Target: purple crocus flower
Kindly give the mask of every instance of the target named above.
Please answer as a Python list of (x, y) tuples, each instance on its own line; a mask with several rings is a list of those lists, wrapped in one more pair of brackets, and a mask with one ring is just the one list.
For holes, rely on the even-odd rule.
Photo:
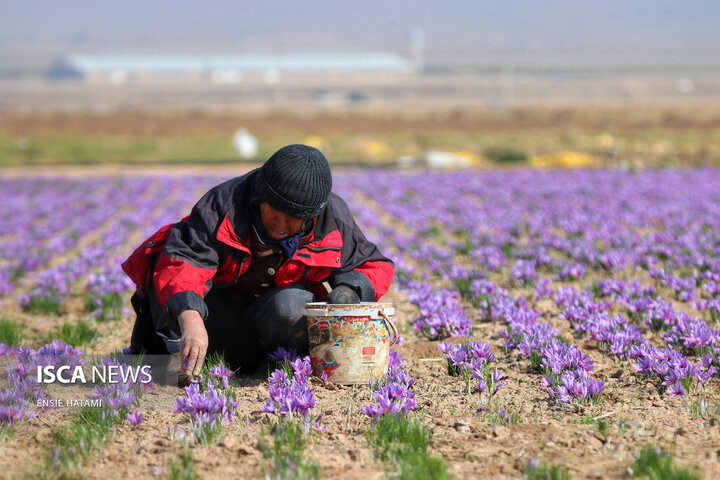
[(670, 386), (667, 391), (670, 395), (675, 396), (684, 396), (686, 393), (685, 389), (679, 381), (677, 381)]
[(144, 420), (143, 416), (136, 410), (135, 410), (131, 413), (126, 414), (126, 418), (130, 424), (136, 426), (143, 422)]
[(391, 349), (388, 372), (385, 378), (376, 385), (376, 389), (373, 393), (376, 403), (361, 408), (362, 412), (371, 417), (376, 418), (383, 415), (405, 415), (417, 408), (417, 402), (415, 399), (415, 391), (410, 389), (415, 384), (415, 379), (409, 376), (408, 372), (402, 369), (403, 363), (401, 356), (393, 349)]
[(223, 390), (228, 387), (229, 379), (232, 376), (233, 372), (225, 367), (222, 363), (218, 365), (214, 366), (209, 369), (209, 375), (213, 378), (220, 379), (221, 385), (220, 385)]
[[(309, 356), (288, 361), (291, 368), (288, 372), (284, 368), (279, 368), (273, 371), (268, 379), (268, 389), (270, 397), (261, 407), (261, 411), (274, 414), (284, 419), (291, 418), (298, 416), (304, 419), (307, 428), (313, 422), (311, 414), (312, 409), (316, 406), (312, 388), (308, 384), (308, 377), (312, 370)], [(319, 418), (315, 418), (314, 423), (317, 424)]]
[(297, 351), (294, 349), (286, 349), (283, 347), (278, 347), (274, 352), (269, 355), (269, 358), (277, 363), (282, 363), (285, 361), (292, 361), (298, 357)]

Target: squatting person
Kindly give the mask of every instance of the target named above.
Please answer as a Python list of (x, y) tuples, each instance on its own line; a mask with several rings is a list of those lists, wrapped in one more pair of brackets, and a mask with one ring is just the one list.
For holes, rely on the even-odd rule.
[[(306, 145), (289, 145), (276, 152), (261, 167), (214, 187), (201, 198), (189, 215), (177, 223), (164, 226), (136, 249), (123, 264), (123, 269), (137, 286), (132, 302), (137, 315), (131, 338), (131, 353), (166, 354), (179, 353), (185, 374), (197, 375), (208, 353), (219, 352), (234, 369), (252, 373), (260, 365), (267, 353), (280, 346), (301, 351), (307, 349), (307, 331), (304, 307), (307, 302), (349, 303), (376, 301), (388, 291), (394, 272), (394, 265), (358, 228), (345, 202), (332, 191), (332, 176), (327, 160), (319, 150)], [(324, 281), (333, 289), (328, 294)]]

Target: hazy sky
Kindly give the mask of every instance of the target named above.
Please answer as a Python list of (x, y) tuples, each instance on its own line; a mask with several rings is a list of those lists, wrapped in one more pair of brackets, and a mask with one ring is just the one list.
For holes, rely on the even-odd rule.
[(443, 55), (460, 55), (480, 51), (610, 51), (627, 50), (643, 52), (720, 52), (720, 0), (548, 0), (522, 1), (446, 0), (442, 1), (406, 0), (261, 0), (252, 1), (85, 0), (0, 0), (0, 53), (15, 57), (19, 52), (49, 49), (55, 54), (75, 51), (204, 50), (264, 49), (389, 49), (408, 55), (410, 33), (414, 27), (421, 27), (425, 33), (428, 59), (441, 59)]

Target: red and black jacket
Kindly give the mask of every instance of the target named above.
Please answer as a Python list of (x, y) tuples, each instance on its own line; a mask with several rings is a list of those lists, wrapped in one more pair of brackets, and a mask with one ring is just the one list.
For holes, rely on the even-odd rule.
[[(168, 309), (168, 319), (176, 325), (178, 315), (188, 309), (196, 310), (207, 320), (208, 310), (203, 299), (211, 288), (231, 288), (248, 267), (251, 260), (250, 244), (251, 220), (250, 187), (258, 170), (254, 170), (245, 175), (232, 179), (215, 187), (205, 194), (193, 208), (191, 214), (175, 224), (166, 225), (135, 250), (121, 267), (134, 282), (140, 295), (144, 295), (151, 276), (155, 293), (161, 306)], [(363, 301), (376, 301), (388, 291), (394, 272), (394, 264), (380, 252), (376, 245), (368, 241), (355, 222), (346, 203), (338, 196), (331, 193), (326, 207), (318, 217), (308, 241), (299, 246), (293, 257), (285, 260), (277, 271), (274, 280), (277, 286), (284, 287), (296, 282), (307, 285), (321, 301), (327, 292), (321, 283), (328, 282), (332, 288), (345, 283), (358, 289)], [(149, 268), (151, 255), (160, 253), (154, 271)], [(169, 327), (155, 324), (158, 330)]]

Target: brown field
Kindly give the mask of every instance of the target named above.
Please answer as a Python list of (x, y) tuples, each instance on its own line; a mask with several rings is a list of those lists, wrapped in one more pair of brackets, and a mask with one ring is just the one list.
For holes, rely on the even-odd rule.
[(612, 128), (624, 131), (655, 128), (681, 130), (720, 128), (720, 104), (684, 106), (610, 106), (592, 108), (564, 107), (527, 107), (499, 111), (480, 108), (409, 108), (396, 111), (373, 109), (356, 111), (342, 109), (326, 110), (291, 108), (280, 110), (267, 109), (263, 111), (249, 109), (245, 112), (221, 111), (192, 112), (182, 109), (167, 111), (140, 110), (128, 112), (94, 113), (90, 112), (27, 112), (12, 110), (4, 112), (2, 118), (2, 132), (14, 135), (45, 134), (86, 135), (116, 135), (162, 137), (166, 136), (232, 134), (240, 122), (251, 131), (261, 135), (302, 132), (317, 135), (366, 133), (371, 134), (408, 131), (426, 133), (448, 130), (462, 132), (505, 132), (523, 130), (561, 130), (576, 129), (601, 130)]
[[(488, 168), (500, 165), (490, 152), (511, 150), (528, 157), (570, 150), (592, 155), (597, 166), (622, 166), (719, 165), (720, 159), (720, 104), (693, 105), (576, 107), (521, 107), (499, 110), (478, 107), (436, 108), (422, 107), (393, 109), (326, 109), (291, 107), (283, 109), (204, 110), (172, 109), (117, 111), (104, 113), (12, 110), (0, 111), (0, 166), (22, 166), (60, 164), (137, 164), (180, 163), (184, 165), (239, 162), (231, 141), (235, 130), (243, 126), (259, 139), (259, 150), (254, 162), (261, 161), (278, 148), (289, 143), (312, 143), (321, 148), (333, 163), (394, 164), (399, 156), (423, 158), (427, 151), (462, 151), (475, 156), (476, 165)], [(501, 165), (522, 167), (522, 163)]]

